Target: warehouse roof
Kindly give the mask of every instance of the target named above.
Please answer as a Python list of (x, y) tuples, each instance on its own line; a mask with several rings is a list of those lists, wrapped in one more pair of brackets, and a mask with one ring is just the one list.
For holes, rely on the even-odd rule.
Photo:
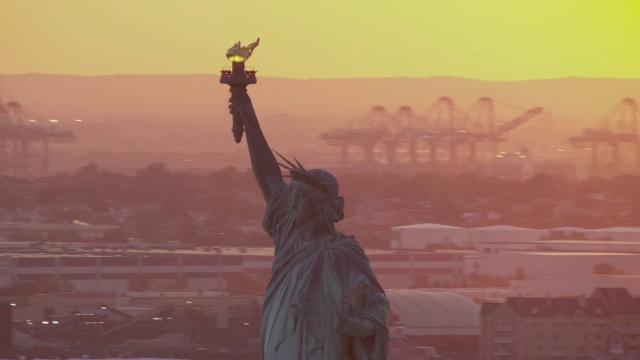
[(392, 313), (396, 314), (405, 327), (404, 334), (417, 336), (424, 335), (479, 335), (480, 310), (479, 306), (470, 299), (461, 295), (449, 292), (438, 292), (403, 290), (387, 291)]
[(423, 224), (419, 224), (400, 226), (395, 227), (392, 229), (446, 229), (463, 230), (467, 230), (465, 229), (460, 227), (440, 224), (430, 223), (421, 223)]

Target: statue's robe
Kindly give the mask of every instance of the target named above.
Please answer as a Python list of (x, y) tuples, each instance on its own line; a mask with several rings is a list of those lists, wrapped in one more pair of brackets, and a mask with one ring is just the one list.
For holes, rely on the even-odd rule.
[[(275, 244), (275, 253), (271, 278), (267, 286), (264, 297), (261, 331), (261, 349), (263, 359), (293, 359), (297, 360), (318, 359), (330, 360), (351, 359), (386, 359), (388, 339), (388, 330), (386, 324), (389, 306), (387, 298), (372, 271), (363, 250), (353, 238), (338, 232), (325, 239), (304, 241), (302, 230), (295, 223), (295, 218), (291, 214), (291, 202), (288, 187), (284, 185), (274, 191), (269, 199), (263, 225)], [(352, 314), (371, 321), (375, 328), (374, 334), (366, 337), (353, 337), (342, 335), (335, 330), (340, 314)]]

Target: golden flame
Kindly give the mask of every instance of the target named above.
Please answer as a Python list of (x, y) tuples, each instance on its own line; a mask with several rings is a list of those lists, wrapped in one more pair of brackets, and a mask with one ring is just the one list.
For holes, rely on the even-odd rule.
[(240, 41), (235, 44), (230, 48), (228, 50), (226, 54), (227, 59), (233, 62), (245, 62), (251, 55), (255, 47), (259, 45), (259, 37), (256, 42), (252, 43), (245, 47), (241, 45)]
[(238, 54), (227, 54), (227, 59), (233, 62), (244, 62), (249, 58)]

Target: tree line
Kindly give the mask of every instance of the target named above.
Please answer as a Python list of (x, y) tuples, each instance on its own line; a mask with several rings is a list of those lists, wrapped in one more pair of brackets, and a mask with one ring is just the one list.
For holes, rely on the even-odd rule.
[[(206, 174), (189, 173), (171, 170), (162, 163), (153, 163), (129, 175), (100, 169), (97, 164), (91, 163), (75, 171), (32, 180), (2, 176), (2, 207), (4, 219), (19, 212), (37, 212), (45, 222), (61, 223), (77, 221), (93, 224), (115, 224), (122, 227), (122, 233), (112, 232), (109, 241), (122, 241), (126, 238), (137, 238), (145, 242), (164, 242), (177, 241), (199, 245), (271, 245), (260, 225), (265, 206), (251, 171), (229, 167)], [(394, 234), (388, 230), (393, 226), (430, 222), (459, 226), (479, 226), (497, 223), (536, 228), (547, 228), (561, 226), (577, 226), (590, 228), (614, 226), (640, 226), (640, 175), (620, 175), (610, 179), (595, 177), (579, 180), (541, 173), (523, 181), (494, 177), (481, 177), (475, 174), (448, 175), (433, 173), (419, 173), (408, 176), (390, 172), (347, 172), (337, 174), (341, 193), (346, 199), (345, 209), (346, 219), (340, 230), (354, 235), (364, 246), (385, 247)], [(560, 211), (568, 206), (585, 211)], [(480, 214), (473, 218), (468, 214)]]

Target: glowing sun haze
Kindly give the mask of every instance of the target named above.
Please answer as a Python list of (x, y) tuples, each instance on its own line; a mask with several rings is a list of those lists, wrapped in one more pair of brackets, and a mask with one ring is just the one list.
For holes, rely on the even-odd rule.
[(418, 77), (449, 75), (487, 80), (512, 80), (554, 78), (571, 76), (590, 77), (640, 78), (640, 0), (537, 0), (533, 1), (485, 0), (417, 0), (413, 1), (331, 0), (317, 1), (283, 0), (259, 1), (187, 1), (135, 0), (131, 1), (69, 0), (48, 1), (26, 0), (0, 0), (0, 74), (37, 73), (92, 75), (119, 74), (172, 74), (215, 73), (228, 63), (225, 51), (240, 39), (245, 46), (260, 36), (261, 43), (247, 64), (258, 69), (261, 76), (297, 78)]

